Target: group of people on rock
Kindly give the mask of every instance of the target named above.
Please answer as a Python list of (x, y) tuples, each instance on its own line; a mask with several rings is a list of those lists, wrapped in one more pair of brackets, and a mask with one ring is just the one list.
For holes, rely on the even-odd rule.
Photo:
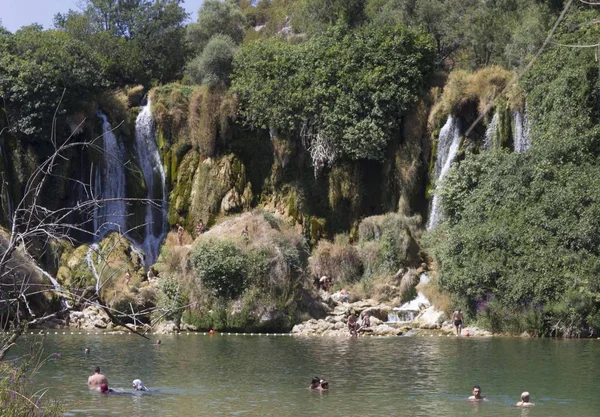
[[(486, 399), (482, 395), (482, 391), (479, 385), (475, 385), (473, 388), (472, 395), (468, 399), (469, 401), (476, 402), (485, 401)], [(536, 405), (530, 401), (530, 393), (526, 391), (521, 394), (521, 400), (515, 404), (518, 407), (531, 407)]]
[[(101, 394), (108, 394), (115, 393), (115, 391), (109, 388), (107, 379), (105, 375), (101, 374), (99, 365), (94, 368), (94, 374), (88, 378), (88, 387), (91, 389), (99, 390)], [(132, 383), (132, 387), (137, 391), (147, 391), (147, 388), (145, 387), (140, 379), (134, 379)]]
[(320, 379), (319, 377), (313, 377), (312, 381), (309, 387), (310, 390), (316, 391), (320, 391), (320, 392), (329, 390), (329, 385), (328, 381), (324, 379)]
[(370, 316), (369, 312), (365, 311), (362, 314), (362, 320), (360, 324), (358, 323), (356, 315), (353, 313), (348, 317), (347, 321), (347, 325), (350, 336), (354, 336), (357, 337), (361, 331), (370, 328), (371, 324), (370, 323)]

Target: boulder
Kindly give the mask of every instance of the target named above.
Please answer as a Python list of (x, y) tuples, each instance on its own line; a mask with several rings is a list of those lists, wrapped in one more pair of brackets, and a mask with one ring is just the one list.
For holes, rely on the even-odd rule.
[(434, 306), (430, 306), (420, 312), (417, 316), (414, 321), (419, 327), (423, 328), (434, 329), (441, 328), (443, 323), (446, 318), (445, 313), (440, 311), (436, 310)]

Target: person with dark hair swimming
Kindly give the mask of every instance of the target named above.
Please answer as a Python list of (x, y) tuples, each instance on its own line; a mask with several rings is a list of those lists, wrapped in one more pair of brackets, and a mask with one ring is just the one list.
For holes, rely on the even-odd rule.
[(312, 380), (311, 385), (310, 383), (309, 389), (314, 390), (318, 390), (320, 387), (320, 381), (321, 381), (319, 377), (313, 377)]
[(90, 376), (88, 379), (88, 387), (91, 389), (98, 389), (102, 384), (106, 384), (108, 387), (108, 382), (106, 376), (100, 373), (100, 368), (101, 367), (97, 366), (94, 369), (94, 375)]
[(474, 385), (472, 393), (473, 395), (468, 398), (469, 401), (482, 401), (486, 399), (481, 395), (481, 390), (480, 386), (476, 385)]
[(325, 380), (325, 379), (321, 379), (323, 380), (320, 380), (320, 391), (328, 391), (329, 388), (328, 381)]

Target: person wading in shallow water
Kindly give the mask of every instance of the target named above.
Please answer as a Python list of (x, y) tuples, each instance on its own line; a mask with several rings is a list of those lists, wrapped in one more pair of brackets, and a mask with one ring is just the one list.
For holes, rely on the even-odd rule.
[(97, 366), (94, 369), (94, 375), (90, 376), (88, 379), (88, 387), (91, 389), (97, 389), (103, 384), (108, 384), (107, 378), (102, 374), (100, 372), (100, 368), (101, 367)]
[(461, 336), (462, 329), (463, 325), (463, 316), (462, 311), (463, 310), (459, 309), (453, 313), (453, 320), (456, 331), (457, 336)]

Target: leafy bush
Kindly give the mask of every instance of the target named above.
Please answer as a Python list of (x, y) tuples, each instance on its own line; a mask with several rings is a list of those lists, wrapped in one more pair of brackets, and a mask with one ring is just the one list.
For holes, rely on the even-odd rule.
[(188, 301), (188, 298), (182, 285), (170, 276), (161, 278), (159, 287), (160, 291), (158, 299), (158, 306), (161, 312), (165, 313), (165, 318), (175, 321), (177, 325), (179, 324), (185, 307)]
[(223, 35), (216, 35), (210, 39), (200, 55), (199, 55), (187, 65), (187, 72), (191, 81), (197, 84), (205, 84), (210, 86), (214, 86), (220, 83), (229, 84), (229, 79), (232, 68), (233, 58), (237, 49), (235, 44), (230, 37)]
[(219, 297), (236, 298), (243, 292), (247, 285), (247, 258), (241, 249), (233, 243), (227, 241), (217, 240), (206, 240), (200, 242), (190, 256), (190, 264), (195, 271), (198, 278), (206, 288), (215, 292)]

